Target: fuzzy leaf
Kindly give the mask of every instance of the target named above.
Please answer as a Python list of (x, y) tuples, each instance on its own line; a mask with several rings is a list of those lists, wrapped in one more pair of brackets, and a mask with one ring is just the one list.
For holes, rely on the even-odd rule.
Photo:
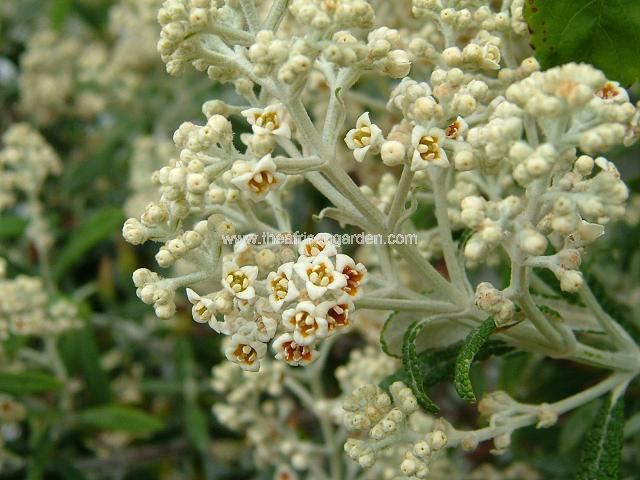
[(637, 47), (640, 43), (640, 2), (636, 0), (618, 0), (614, 1), (598, 0), (528, 0), (525, 6), (524, 15), (531, 31), (531, 43), (535, 51), (535, 55), (543, 69), (571, 62), (582, 62), (589, 63), (600, 69), (610, 78), (628, 85), (640, 79), (640, 58), (637, 52)]
[(474, 359), (484, 344), (485, 344), (496, 327), (493, 317), (489, 317), (478, 327), (470, 332), (461, 349), (456, 360), (454, 378), (455, 387), (458, 394), (461, 398), (471, 403), (476, 403), (476, 398), (473, 389), (470, 377), (470, 369)]
[(407, 312), (396, 312), (390, 314), (386, 321), (380, 334), (380, 342), (382, 350), (388, 355), (398, 358), (402, 358), (402, 346), (405, 333), (415, 320), (415, 314)]
[(621, 458), (621, 452), (623, 441), (624, 413), (624, 401), (621, 396), (613, 406), (609, 395), (602, 405), (591, 428), (586, 436), (582, 453), (580, 469), (575, 480), (582, 480), (619, 479), (619, 466)]
[(0, 392), (8, 393), (15, 395), (32, 394), (58, 390), (62, 387), (62, 383), (53, 376), (44, 373), (31, 371), (26, 371), (18, 373), (0, 373)]
[(404, 338), (402, 350), (403, 364), (408, 374), (408, 385), (415, 395), (419, 405), (428, 413), (437, 414), (439, 410), (438, 406), (428, 397), (424, 389), (424, 385), (421, 376), (420, 367), (416, 350), (416, 339), (423, 327), (425, 322), (424, 320), (418, 320), (412, 324), (406, 332)]

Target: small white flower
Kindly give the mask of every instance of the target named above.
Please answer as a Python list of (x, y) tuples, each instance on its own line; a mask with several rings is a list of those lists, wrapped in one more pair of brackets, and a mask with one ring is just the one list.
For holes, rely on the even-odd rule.
[(423, 170), (432, 165), (444, 168), (449, 167), (449, 162), (446, 154), (441, 145), (441, 141), (445, 136), (443, 131), (435, 128), (428, 131), (423, 126), (415, 126), (412, 132), (412, 144), (414, 148), (414, 152), (412, 157), (411, 170), (416, 171)]
[(258, 266), (247, 266), (239, 267), (233, 262), (224, 263), (223, 272), (222, 284), (224, 288), (236, 297), (242, 300), (251, 300), (255, 295), (255, 290), (252, 284), (258, 276)]
[(315, 313), (325, 319), (327, 323), (328, 335), (331, 335), (337, 331), (348, 327), (350, 314), (354, 311), (354, 307), (353, 303), (349, 297), (345, 295), (341, 299), (328, 301), (323, 302), (316, 306)]
[(601, 89), (597, 91), (595, 95), (603, 100), (608, 103), (613, 103), (620, 104), (624, 103), (629, 102), (629, 97), (628, 93), (625, 89), (620, 86), (619, 82), (615, 82), (607, 81)]
[(290, 333), (284, 333), (277, 338), (273, 343), (272, 347), (276, 353), (275, 358), (284, 361), (288, 364), (294, 366), (302, 365), (303, 366), (312, 362), (317, 352), (310, 346), (301, 345), (295, 342)]
[(228, 360), (238, 364), (244, 370), (256, 372), (260, 367), (260, 360), (266, 354), (267, 348), (266, 344), (240, 334), (234, 334), (231, 338), (229, 344), (225, 350), (225, 354)]
[(312, 259), (304, 259), (297, 262), (294, 266), (295, 271), (305, 282), (305, 287), (310, 298), (313, 300), (317, 299), (324, 295), (328, 290), (336, 290), (344, 288), (347, 284), (347, 279), (343, 274), (335, 270), (334, 266), (330, 259), (323, 254), (320, 254)]
[(311, 345), (319, 338), (327, 337), (328, 327), (326, 319), (319, 316), (316, 311), (316, 307), (311, 301), (304, 301), (297, 304), (295, 308), (284, 311), (282, 315), (283, 324), (288, 330), (293, 331), (293, 338), (296, 343), (300, 345)]
[(335, 245), (332, 241), (332, 235), (328, 233), (318, 233), (312, 238), (308, 238), (302, 241), (299, 247), (299, 254), (303, 257), (312, 258), (317, 256), (321, 253), (328, 257), (336, 256), (337, 250)]
[(267, 287), (270, 291), (269, 298), (269, 303), (274, 311), (279, 311), (283, 304), (297, 298), (299, 293), (293, 281), (293, 262), (288, 262), (281, 265), (276, 272), (269, 273), (266, 281)]
[(463, 140), (466, 133), (468, 129), (468, 125), (466, 121), (462, 117), (458, 116), (445, 130), (445, 134), (447, 138), (454, 140)]
[(358, 119), (356, 123), (356, 128), (349, 131), (344, 139), (349, 149), (353, 150), (356, 161), (361, 162), (364, 160), (368, 152), (374, 153), (378, 153), (381, 145), (384, 140), (382, 132), (378, 126), (371, 123), (369, 116), (369, 112), (364, 112)]
[(354, 260), (350, 256), (342, 254), (336, 254), (336, 270), (344, 275), (346, 279), (346, 284), (343, 289), (346, 293), (354, 299), (359, 297), (362, 292), (360, 286), (366, 282), (366, 267), (361, 263), (356, 264)]
[(274, 186), (281, 182), (284, 177), (282, 174), (276, 172), (276, 166), (270, 154), (267, 154), (258, 161), (253, 169), (234, 177), (231, 182), (241, 190), (247, 192), (255, 200), (260, 200), (264, 198)]
[(194, 290), (187, 288), (186, 291), (188, 299), (193, 305), (192, 310), (192, 316), (194, 320), (199, 323), (205, 323), (209, 321), (213, 318), (214, 320), (215, 309), (214, 302), (209, 298), (199, 296)]
[(257, 108), (252, 108), (242, 111), (241, 113), (252, 127), (254, 134), (270, 134), (287, 138), (291, 138), (291, 130), (286, 120), (286, 114), (283, 104), (272, 104), (263, 109)]

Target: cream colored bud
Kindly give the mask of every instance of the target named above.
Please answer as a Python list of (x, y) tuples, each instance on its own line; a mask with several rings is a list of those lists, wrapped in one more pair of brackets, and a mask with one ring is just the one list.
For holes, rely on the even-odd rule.
[(384, 142), (381, 147), (381, 157), (384, 164), (390, 167), (396, 166), (401, 164), (404, 162), (406, 150), (404, 145), (400, 142), (392, 140)]

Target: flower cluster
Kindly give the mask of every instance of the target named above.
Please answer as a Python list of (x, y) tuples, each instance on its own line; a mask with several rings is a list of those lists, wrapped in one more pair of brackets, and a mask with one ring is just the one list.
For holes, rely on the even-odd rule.
[(19, 275), (14, 278), (6, 278), (7, 261), (0, 257), (0, 290), (2, 294), (0, 301), (0, 339), (7, 339), (10, 335), (29, 336), (55, 336), (72, 329), (79, 328), (82, 324), (77, 307), (69, 301), (63, 298), (55, 298), (46, 292), (41, 278)]
[(401, 382), (396, 382), (389, 387), (390, 395), (375, 385), (368, 384), (358, 388), (345, 397), (343, 401), (345, 427), (353, 431), (363, 431), (367, 433), (368, 438), (353, 437), (347, 440), (345, 447), (346, 453), (364, 468), (371, 468), (380, 456), (388, 455), (388, 450), (392, 450), (396, 460), (401, 459), (396, 471), (395, 479), (412, 479), (427, 478), (429, 471), (428, 465), (433, 457), (447, 444), (447, 435), (438, 422), (427, 417), (418, 410), (418, 403), (411, 390)]

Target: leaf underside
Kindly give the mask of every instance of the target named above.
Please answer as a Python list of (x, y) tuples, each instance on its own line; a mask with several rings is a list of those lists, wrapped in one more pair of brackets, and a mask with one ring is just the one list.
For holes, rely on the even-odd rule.
[(531, 44), (535, 51), (535, 56), (544, 69), (571, 62), (581, 62), (590, 63), (604, 72), (607, 77), (627, 85), (640, 80), (640, 59), (637, 49), (640, 44), (640, 2), (636, 0), (526, 0), (524, 15), (531, 32)]

